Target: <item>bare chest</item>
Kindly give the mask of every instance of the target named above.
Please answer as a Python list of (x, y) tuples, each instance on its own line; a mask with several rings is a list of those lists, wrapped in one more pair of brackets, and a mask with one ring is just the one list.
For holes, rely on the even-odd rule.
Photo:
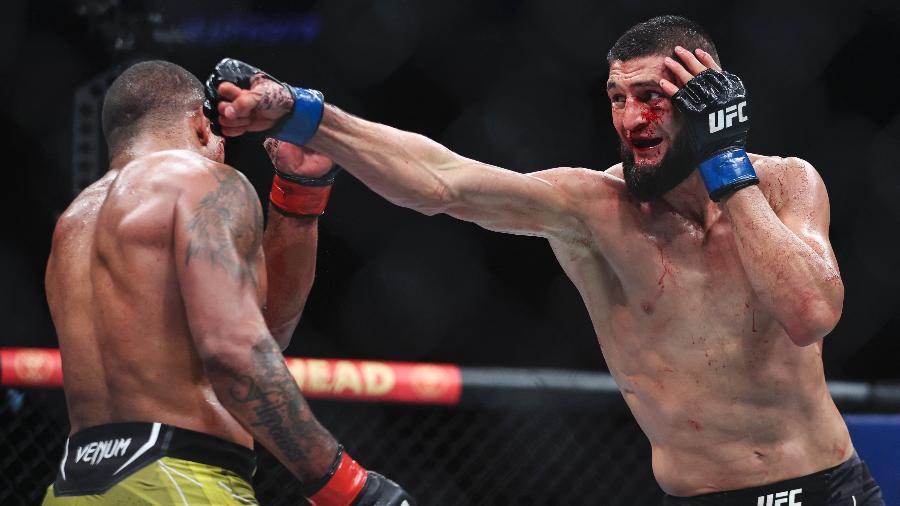
[(729, 224), (724, 220), (717, 221), (710, 229), (704, 231), (679, 223), (673, 218), (665, 222), (636, 234), (631, 239), (632, 247), (638, 254), (629, 255), (630, 260), (616, 266), (621, 275), (625, 297), (620, 306), (633, 316), (637, 324), (643, 320), (650, 325), (677, 325), (676, 319), (686, 321), (697, 318), (710, 323), (726, 326), (730, 323), (738, 323), (753, 303), (752, 290), (741, 263), (737, 245)]
[[(682, 346), (694, 340), (749, 338), (763, 331), (771, 322), (771, 318), (761, 312), (741, 262), (738, 245), (726, 217), (719, 217), (707, 230), (673, 213), (666, 213), (642, 221), (636, 220), (617, 234), (614, 240), (598, 237), (599, 260), (588, 258), (570, 261), (567, 267), (565, 258), (559, 259), (585, 298), (603, 348), (615, 341), (627, 342), (626, 347), (651, 346), (657, 349)], [(603, 265), (593, 269), (583, 268), (585, 263)]]

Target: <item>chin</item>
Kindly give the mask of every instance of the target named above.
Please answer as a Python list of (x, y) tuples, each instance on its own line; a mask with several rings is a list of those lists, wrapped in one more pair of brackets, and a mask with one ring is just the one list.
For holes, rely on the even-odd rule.
[(663, 154), (659, 153), (653, 156), (644, 156), (640, 157), (634, 156), (633, 163), (635, 167), (643, 171), (650, 171), (658, 169), (661, 165), (664, 158)]
[(620, 153), (623, 164), (624, 178), (632, 194), (640, 200), (645, 202), (657, 200), (683, 181), (696, 168), (690, 148), (685, 140), (674, 144), (671, 149), (663, 146), (637, 154), (636, 150), (624, 143), (620, 143)]

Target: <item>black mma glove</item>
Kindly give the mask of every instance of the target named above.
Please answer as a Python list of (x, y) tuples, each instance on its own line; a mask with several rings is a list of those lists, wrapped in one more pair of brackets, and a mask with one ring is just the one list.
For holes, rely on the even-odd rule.
[(378, 473), (369, 470), (365, 485), (362, 490), (350, 506), (415, 506), (412, 497), (396, 483)]
[(727, 72), (707, 69), (692, 79), (671, 98), (686, 120), (686, 124), (699, 160), (699, 170), (712, 200), (717, 202), (725, 196), (747, 186), (758, 184), (759, 180), (744, 149), (750, 125), (749, 110), (746, 90), (740, 78)]
[(216, 65), (213, 72), (206, 81), (205, 92), (207, 98), (204, 104), (204, 113), (212, 123), (214, 133), (221, 135), (218, 108), (221, 98), (218, 93), (218, 86), (225, 81), (230, 82), (243, 89), (250, 89), (252, 77), (261, 75), (285, 87), (291, 94), (294, 100), (291, 111), (283, 117), (278, 124), (266, 132), (266, 136), (303, 146), (316, 133), (324, 111), (324, 97), (320, 91), (290, 86), (253, 66), (235, 59), (225, 58)]

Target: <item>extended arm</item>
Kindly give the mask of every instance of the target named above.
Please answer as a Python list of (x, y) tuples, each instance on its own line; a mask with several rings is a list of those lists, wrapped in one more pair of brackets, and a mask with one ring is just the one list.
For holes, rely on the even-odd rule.
[(371, 188), (394, 203), (428, 214), (444, 213), (475, 223), (492, 230), (548, 237), (585, 229), (575, 211), (577, 197), (572, 196), (572, 188), (583, 187), (588, 173), (574, 169), (554, 170), (526, 175), (480, 163), (461, 156), (425, 137), (360, 119), (324, 103), (319, 92), (287, 86), (271, 79), (256, 68), (235, 60), (226, 59), (220, 62), (207, 84), (210, 106), (207, 113), (220, 123), (224, 135), (239, 135), (247, 131), (267, 130), (271, 136), (297, 144), (306, 145), (328, 156)]
[[(327, 154), (369, 187), (393, 203), (427, 214), (444, 213), (460, 219), (474, 222), (490, 230), (545, 237), (558, 235), (579, 227), (573, 203), (559, 178), (561, 170), (530, 174), (521, 174), (468, 159), (423, 136), (361, 119), (328, 104), (316, 134), (307, 145)], [(569, 168), (570, 175), (579, 171)]]
[(788, 159), (785, 163), (774, 168), (788, 184), (790, 194), (782, 197), (786, 200), (777, 215), (759, 187), (749, 187), (735, 193), (723, 200), (723, 208), (730, 220), (744, 269), (758, 298), (783, 326), (795, 344), (803, 346), (816, 342), (832, 330), (839, 320), (842, 309), (844, 291), (834, 254), (828, 240), (829, 210), (827, 193), (820, 177), (810, 165), (798, 159)]

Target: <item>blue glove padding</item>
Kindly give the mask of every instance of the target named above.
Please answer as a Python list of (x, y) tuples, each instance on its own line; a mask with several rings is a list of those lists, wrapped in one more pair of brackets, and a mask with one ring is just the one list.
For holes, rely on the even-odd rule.
[(241, 61), (226, 57), (218, 63), (207, 80), (205, 88), (206, 100), (204, 104), (204, 114), (210, 119), (214, 133), (221, 136), (221, 128), (219, 122), (218, 106), (222, 99), (218, 93), (218, 86), (223, 82), (230, 82), (244, 89), (249, 89), (254, 76), (261, 75), (285, 87), (295, 97), (292, 110), (264, 135), (297, 145), (303, 145), (311, 139), (317, 130), (324, 111), (324, 98), (322, 93), (318, 91), (290, 86), (255, 67)]
[(700, 163), (699, 170), (711, 199), (717, 202), (724, 196), (747, 186), (758, 184), (759, 180), (751, 163), (744, 149), (736, 148), (720, 153)]
[(320, 91), (290, 86), (289, 87), (294, 97), (294, 105), (292, 111), (278, 124), (267, 133), (268, 136), (297, 145), (304, 145), (313, 137), (317, 130), (322, 118), (324, 110), (324, 96)]

